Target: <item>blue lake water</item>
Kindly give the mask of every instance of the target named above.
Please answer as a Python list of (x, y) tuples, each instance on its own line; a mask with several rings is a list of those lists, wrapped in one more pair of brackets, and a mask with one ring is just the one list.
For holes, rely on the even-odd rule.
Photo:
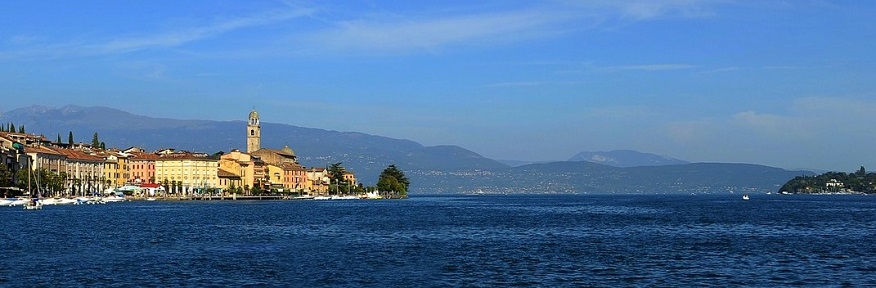
[(737, 196), (622, 196), (528, 195), (524, 196), (416, 196), (406, 200), (380, 201), (280, 201), (132, 202), (76, 206), (47, 206), (41, 211), (25, 211), (19, 207), (0, 207), (0, 286), (200, 286), (369, 286), (373, 287), (530, 286), (876, 286), (876, 196), (799, 196), (755, 195), (747, 202)]

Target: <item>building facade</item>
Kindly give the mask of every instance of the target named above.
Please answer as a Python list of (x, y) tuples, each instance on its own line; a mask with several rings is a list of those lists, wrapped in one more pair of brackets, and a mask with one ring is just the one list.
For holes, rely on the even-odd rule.
[[(195, 193), (201, 193), (211, 188), (218, 188), (218, 182), (219, 160), (199, 155), (195, 155), (188, 153), (182, 153), (160, 157), (155, 160), (155, 173), (156, 181), (160, 181), (162, 184), (167, 183), (176, 188), (172, 193), (179, 193), (183, 195), (191, 195)], [(171, 183), (177, 183), (173, 186)]]
[(128, 182), (136, 185), (157, 183), (155, 172), (155, 161), (159, 158), (157, 154), (138, 152), (133, 152), (128, 160), (130, 169), (130, 178)]
[(104, 166), (104, 158), (99, 156), (93, 155), (80, 150), (68, 149), (58, 149), (58, 151), (66, 156), (66, 194), (79, 196), (92, 195), (100, 191), (100, 187), (105, 186), (98, 183), (104, 174), (103, 170)]

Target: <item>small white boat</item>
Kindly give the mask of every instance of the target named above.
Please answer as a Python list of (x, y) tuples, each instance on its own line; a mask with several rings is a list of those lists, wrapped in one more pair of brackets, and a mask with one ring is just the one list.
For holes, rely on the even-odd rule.
[(748, 194), (744, 194), (742, 197), (742, 200), (747, 201), (750, 199)]
[(26, 204), (24, 205), (24, 209), (27, 210), (41, 210), (43, 205), (41, 200), (35, 198), (31, 200)]
[(107, 202), (102, 199), (104, 198), (96, 197), (94, 198), (92, 198), (87, 201), (86, 204), (106, 204)]
[(312, 199), (317, 200), (328, 200), (332, 199), (331, 197), (327, 196), (316, 196)]
[(145, 199), (147, 201), (156, 201), (156, 198), (150, 197)]
[(107, 197), (103, 197), (102, 199), (103, 201), (108, 203), (115, 202), (122, 202), (126, 201), (125, 197), (115, 196), (111, 196)]
[(29, 201), (29, 199), (25, 198), (17, 198), (10, 203), (9, 206), (19, 206), (26, 205)]
[(46, 198), (42, 200), (41, 201), (43, 205), (57, 205), (60, 203), (60, 199), (52, 198)]
[(0, 199), (0, 206), (10, 206), (10, 205), (13, 201), (14, 200), (8, 199)]
[(76, 199), (66, 198), (61, 198), (57, 201), (56, 205), (70, 205), (78, 203)]

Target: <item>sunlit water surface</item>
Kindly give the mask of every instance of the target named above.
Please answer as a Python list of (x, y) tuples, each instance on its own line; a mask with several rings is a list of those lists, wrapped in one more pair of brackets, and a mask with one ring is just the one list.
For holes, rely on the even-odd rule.
[(367, 286), (416, 286), (429, 287), (468, 286), (875, 286), (876, 276), (876, 196), (798, 196), (756, 195), (748, 202), (736, 196), (594, 196), (567, 195), (489, 196), (422, 196), (400, 201), (282, 201), (134, 202), (78, 206), (47, 206), (41, 211), (25, 211), (19, 207), (0, 207), (0, 264), (0, 286)]

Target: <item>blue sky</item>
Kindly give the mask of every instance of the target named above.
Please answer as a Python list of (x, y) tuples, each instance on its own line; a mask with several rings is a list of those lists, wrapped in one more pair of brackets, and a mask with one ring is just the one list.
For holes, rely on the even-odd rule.
[(108, 106), (143, 115), (184, 119), (242, 120), (254, 106), (265, 121), (341, 131), (352, 131), (413, 140), (426, 145), (459, 145), (491, 158), (517, 160), (564, 160), (578, 152), (630, 149), (699, 162), (748, 162), (786, 168), (806, 168), (854, 171), (860, 166), (876, 168), (876, 92), (876, 1), (736, 1), (732, 0), (602, 1), (220, 1), (5, 1), (0, 4), (0, 82), (4, 111), (32, 105)]

